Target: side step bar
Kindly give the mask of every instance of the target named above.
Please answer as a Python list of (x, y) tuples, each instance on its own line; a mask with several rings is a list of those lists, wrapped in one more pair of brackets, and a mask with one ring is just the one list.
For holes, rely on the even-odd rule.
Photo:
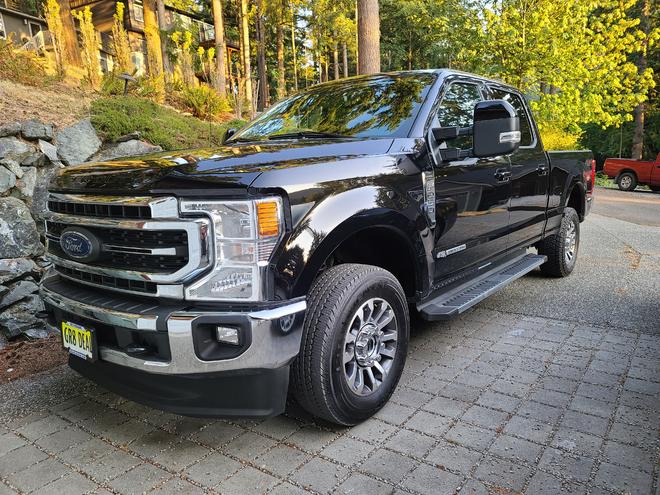
[(439, 296), (432, 300), (418, 305), (417, 307), (422, 317), (427, 320), (432, 321), (449, 319), (465, 311), (487, 297), (505, 287), (515, 280), (521, 277), (547, 261), (547, 257), (542, 255), (525, 254), (499, 265), (486, 272), (480, 274), (475, 278)]

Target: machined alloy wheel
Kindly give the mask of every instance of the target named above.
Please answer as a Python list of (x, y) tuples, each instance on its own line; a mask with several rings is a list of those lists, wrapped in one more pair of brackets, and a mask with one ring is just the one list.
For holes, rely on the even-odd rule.
[(555, 233), (543, 239), (537, 246), (539, 254), (547, 255), (548, 261), (541, 266), (541, 270), (544, 274), (556, 277), (564, 277), (569, 275), (573, 270), (576, 264), (579, 247), (580, 224), (580, 220), (576, 210), (570, 207), (565, 207), (564, 212), (559, 230)]
[(570, 223), (566, 232), (564, 242), (564, 253), (565, 259), (567, 264), (571, 264), (576, 256), (577, 250), (577, 228), (574, 222), (570, 222)]
[(388, 302), (380, 298), (371, 298), (360, 306), (353, 316), (345, 334), (343, 359), (344, 375), (347, 383), (356, 394), (363, 396), (373, 393), (380, 387), (390, 371), (396, 354), (397, 346), (397, 320), (393, 310)]
[(405, 364), (410, 326), (407, 299), (402, 287), (392, 273), (376, 266), (345, 263), (329, 268), (319, 275), (309, 290), (300, 352), (291, 367), (291, 385), (293, 394), (300, 405), (314, 415), (341, 425), (354, 425), (370, 417), (383, 407), (390, 397), (397, 385)]

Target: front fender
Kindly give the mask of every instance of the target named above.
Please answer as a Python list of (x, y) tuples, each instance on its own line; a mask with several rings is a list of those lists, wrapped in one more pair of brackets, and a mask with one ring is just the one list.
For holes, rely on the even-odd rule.
[(296, 224), (278, 253), (275, 274), (277, 287), (290, 297), (295, 297), (306, 294), (319, 271), (328, 258), (342, 242), (358, 232), (371, 227), (383, 227), (392, 230), (393, 234), (403, 239), (408, 247), (409, 255), (415, 258), (416, 280), (423, 281), (428, 279), (424, 242), (429, 238), (427, 226), (419, 211), (418, 206), (407, 198), (384, 186), (366, 185), (331, 195), (315, 204)]

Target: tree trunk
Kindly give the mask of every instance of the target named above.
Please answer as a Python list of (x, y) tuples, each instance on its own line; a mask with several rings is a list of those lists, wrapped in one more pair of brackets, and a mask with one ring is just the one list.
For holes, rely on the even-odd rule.
[(212, 5), (214, 22), (215, 42), (216, 68), (216, 75), (215, 79), (216, 85), (216, 89), (221, 95), (225, 96), (227, 92), (226, 73), (226, 49), (224, 35), (224, 24), (222, 0), (212, 0)]
[(339, 71), (339, 57), (338, 44), (336, 43), (334, 44), (333, 55), (333, 65), (334, 79), (337, 80), (340, 78)]
[[(641, 160), (643, 156), (644, 140), (645, 103), (643, 102), (636, 106), (633, 113), (634, 117), (634, 128), (632, 140), (631, 154), (631, 158), (637, 160)], [(641, 74), (646, 70), (648, 62), (647, 58), (648, 42), (650, 30), (650, 13), (651, 11), (650, 0), (644, 0), (642, 6), (640, 18), (640, 25), (646, 36), (644, 45), (637, 61), (638, 73)]]
[(291, 2), (291, 15), (292, 19), (291, 28), (291, 41), (292, 47), (293, 65), (294, 87), (295, 91), (298, 91), (298, 76), (296, 42), (296, 31), (295, 27), (296, 21), (294, 7), (293, 2)]
[[(286, 72), (284, 60), (284, 28), (283, 19), (278, 19), (277, 32), (277, 52), (278, 72), (277, 95), (278, 99), (283, 98), (286, 94)], [(281, 5), (282, 11), (284, 10), (284, 5)]]
[(243, 65), (243, 76), (245, 79), (245, 97), (249, 107), (251, 116), (254, 116), (254, 107), (252, 95), (251, 65), (250, 58), (249, 24), (248, 13), (248, 4), (247, 0), (240, 0), (241, 39), (241, 49)]
[(263, 4), (263, 0), (257, 0), (257, 17), (256, 22), (258, 39), (257, 37), (257, 57), (259, 88), (257, 107), (258, 111), (263, 111), (268, 105), (268, 92), (267, 73), (265, 51), (266, 40), (265, 27), (263, 19), (263, 12), (264, 8)]
[[(172, 73), (172, 70), (170, 62), (167, 51), (167, 42), (168, 44), (167, 36), (161, 36), (161, 54), (163, 65), (164, 70), (166, 75)], [(164, 0), (157, 0), (157, 8), (159, 31), (163, 32), (167, 30), (167, 27), (165, 21), (165, 16), (166, 14)]]
[(358, 0), (358, 40), (359, 62), (359, 74), (370, 74), (380, 72), (380, 32), (379, 9), (378, 0)]
[(640, 103), (634, 110), (633, 114), (634, 118), (634, 129), (632, 139), (631, 158), (635, 160), (641, 160), (643, 157), (644, 133), (645, 109), (644, 103)]
[(143, 4), (144, 12), (144, 31), (146, 40), (147, 50), (148, 72), (151, 77), (158, 77), (162, 75), (163, 71), (163, 64), (159, 25), (156, 10), (155, 0), (144, 0)]
[[(356, 75), (360, 75), (360, 58), (359, 41), (358, 43), (359, 37), (359, 33), (357, 28), (355, 31), (355, 70)], [(359, 24), (359, 14), (358, 1), (360, 0), (355, 0), (355, 19), (356, 25)]]
[(342, 49), (343, 53), (343, 68), (344, 78), (345, 78), (349, 77), (348, 60), (348, 54), (347, 45), (344, 41)]
[(71, 13), (70, 4), (69, 0), (57, 0), (60, 7), (60, 16), (62, 23), (64, 39), (62, 44), (64, 49), (63, 57), (65, 62), (80, 67), (82, 64), (77, 35), (75, 29), (75, 25), (73, 17)]

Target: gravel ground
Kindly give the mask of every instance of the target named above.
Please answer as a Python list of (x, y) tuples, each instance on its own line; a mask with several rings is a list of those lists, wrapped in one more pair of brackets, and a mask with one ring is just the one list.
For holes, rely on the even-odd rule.
[(391, 402), (373, 418), (354, 428), (341, 428), (315, 421), (292, 404), (285, 415), (265, 421), (220, 421), (185, 418), (149, 409), (110, 394), (63, 367), (0, 387), (0, 495), (19, 493), (188, 493), (255, 494), (338, 493), (483, 494), (603, 493), (658, 494), (660, 398), (660, 229), (593, 214), (582, 226), (581, 254), (575, 273), (567, 279), (553, 280), (531, 274), (450, 323), (415, 323), (405, 374)]

